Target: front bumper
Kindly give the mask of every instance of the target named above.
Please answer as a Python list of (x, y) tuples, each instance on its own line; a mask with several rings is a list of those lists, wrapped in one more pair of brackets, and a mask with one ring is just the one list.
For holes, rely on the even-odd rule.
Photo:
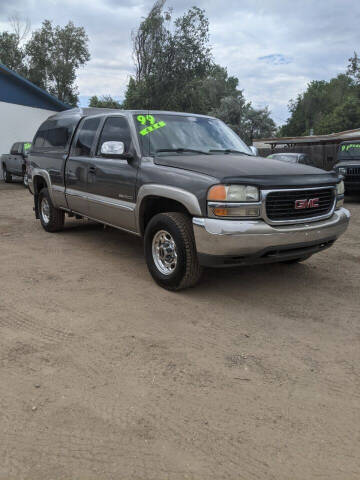
[(291, 225), (271, 226), (262, 220), (244, 221), (207, 218), (193, 218), (193, 224), (196, 246), (200, 261), (203, 265), (226, 266), (254, 263), (264, 263), (308, 256), (330, 246), (346, 229), (349, 223), (350, 213), (344, 208), (340, 208), (328, 219), (316, 222)]

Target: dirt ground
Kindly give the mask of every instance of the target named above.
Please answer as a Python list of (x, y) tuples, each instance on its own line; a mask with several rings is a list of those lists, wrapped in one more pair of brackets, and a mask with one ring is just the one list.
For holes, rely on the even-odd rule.
[(47, 234), (33, 216), (31, 195), (19, 184), (0, 186), (0, 480), (220, 480), (253, 480), (360, 479), (360, 198), (348, 198), (347, 205), (353, 215), (349, 231), (331, 248), (298, 265), (270, 265), (228, 270), (207, 270), (199, 287), (179, 293), (170, 293), (158, 287), (149, 276), (143, 257), (141, 240), (121, 232), (82, 221), (69, 221), (65, 232)]

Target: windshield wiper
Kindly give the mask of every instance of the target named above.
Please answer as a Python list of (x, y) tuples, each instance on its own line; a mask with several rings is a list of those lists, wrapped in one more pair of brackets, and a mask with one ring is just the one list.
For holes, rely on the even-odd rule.
[(174, 152), (178, 153), (189, 152), (197, 153), (207, 155), (210, 153), (205, 151), (187, 148), (178, 148), (170, 149), (172, 148), (167, 148), (165, 149), (159, 149), (154, 153), (169, 152)]
[(212, 149), (208, 151), (211, 152), (216, 152), (228, 154), (232, 153), (236, 153), (250, 156), (254, 156), (252, 154), (237, 150), (233, 149)]

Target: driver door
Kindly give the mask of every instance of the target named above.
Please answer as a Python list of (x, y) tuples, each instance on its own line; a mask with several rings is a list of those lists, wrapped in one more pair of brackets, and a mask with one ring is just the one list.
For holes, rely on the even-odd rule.
[(89, 216), (94, 219), (102, 221), (105, 223), (131, 231), (136, 231), (135, 212), (135, 189), (138, 167), (138, 163), (135, 158), (130, 160), (123, 158), (110, 158), (101, 154), (101, 147), (104, 142), (113, 141), (123, 142), (125, 147), (125, 152), (129, 151), (132, 142), (130, 128), (126, 116), (117, 115), (112, 117), (106, 117), (101, 132), (95, 154), (89, 163), (88, 178), (88, 194)]

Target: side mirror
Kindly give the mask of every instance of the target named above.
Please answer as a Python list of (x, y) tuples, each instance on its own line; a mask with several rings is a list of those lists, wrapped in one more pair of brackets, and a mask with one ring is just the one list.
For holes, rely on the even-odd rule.
[(258, 150), (255, 146), (251, 146), (249, 147), (251, 151), (254, 156), (258, 156), (259, 155)]
[(125, 151), (125, 146), (123, 142), (117, 141), (107, 141), (102, 144), (101, 149), (101, 154), (105, 156), (123, 156)]

